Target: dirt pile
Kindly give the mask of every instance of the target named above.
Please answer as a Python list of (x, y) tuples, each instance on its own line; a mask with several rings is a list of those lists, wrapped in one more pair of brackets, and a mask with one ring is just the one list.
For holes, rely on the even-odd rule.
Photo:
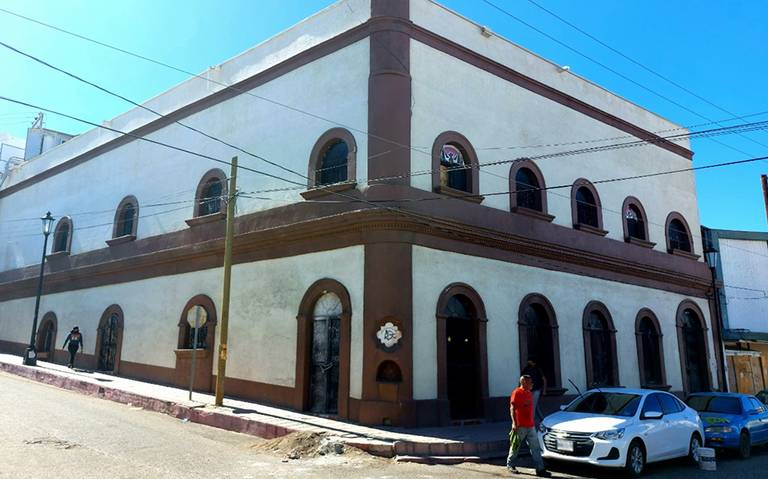
[(285, 459), (295, 460), (301, 458), (311, 458), (328, 455), (340, 455), (352, 452), (360, 453), (357, 449), (349, 447), (335, 437), (327, 436), (326, 434), (310, 432), (296, 432), (285, 436), (261, 442), (252, 446), (252, 450), (263, 451), (284, 456)]

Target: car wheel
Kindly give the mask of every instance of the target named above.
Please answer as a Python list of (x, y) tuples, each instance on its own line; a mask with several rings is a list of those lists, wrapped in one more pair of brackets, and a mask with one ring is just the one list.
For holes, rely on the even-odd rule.
[(695, 464), (698, 463), (696, 452), (698, 448), (702, 447), (701, 439), (698, 433), (694, 433), (691, 438), (689, 446), (689, 450), (688, 457), (691, 463)]
[(751, 440), (749, 435), (747, 431), (742, 431), (740, 435), (738, 453), (740, 458), (745, 459), (749, 458), (751, 454)]
[(638, 477), (643, 474), (646, 462), (646, 458), (645, 451), (642, 445), (639, 441), (635, 440), (628, 446), (625, 468), (626, 472), (632, 477)]

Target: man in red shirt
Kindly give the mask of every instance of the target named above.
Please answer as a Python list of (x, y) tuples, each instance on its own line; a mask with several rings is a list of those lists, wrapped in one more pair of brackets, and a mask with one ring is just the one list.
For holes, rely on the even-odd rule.
[(550, 473), (545, 469), (541, 456), (540, 447), (534, 423), (534, 404), (532, 391), (533, 383), (531, 376), (523, 375), (520, 379), (520, 386), (513, 391), (510, 398), (510, 414), (512, 422), (512, 429), (510, 435), (510, 447), (507, 462), (507, 467), (510, 472), (517, 472), (515, 464), (520, 446), (523, 442), (527, 442), (536, 470), (536, 475), (540, 477), (551, 477)]

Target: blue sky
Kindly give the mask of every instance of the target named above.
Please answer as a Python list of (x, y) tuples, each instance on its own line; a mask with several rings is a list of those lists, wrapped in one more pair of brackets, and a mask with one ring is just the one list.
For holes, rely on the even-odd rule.
[[(628, 56), (722, 108), (741, 116), (768, 111), (768, 1), (675, 0), (594, 1), (534, 0)], [(0, 0), (1, 7), (198, 73), (221, 62), (274, 35), (333, 2), (326, 0), (203, 1), (199, 0), (131, 0), (120, 2), (81, 0)], [(0, 40), (26, 51), (140, 102), (147, 99), (186, 79), (184, 75), (56, 32), (0, 12)], [(444, 0), (443, 4), (553, 62), (571, 67), (572, 71), (674, 122), (687, 126), (708, 123), (703, 119), (619, 77), (505, 15), (480, 0)], [(126, 110), (131, 106), (0, 47), (0, 94), (100, 122)], [(768, 161), (703, 171), (696, 174), (702, 224), (718, 229), (768, 230), (759, 179), (760, 173), (768, 173)], [(683, 91), (613, 53), (535, 6), (528, 0), (490, 0), (516, 16), (614, 70), (711, 120), (727, 119), (732, 116)], [(768, 155), (768, 131), (747, 133), (747, 138), (732, 135), (709, 139), (693, 139), (694, 166)], [(0, 102), (0, 131), (23, 137), (34, 111)], [(45, 126), (75, 134), (89, 129), (81, 124), (48, 115)], [(768, 120), (768, 113), (745, 120)]]

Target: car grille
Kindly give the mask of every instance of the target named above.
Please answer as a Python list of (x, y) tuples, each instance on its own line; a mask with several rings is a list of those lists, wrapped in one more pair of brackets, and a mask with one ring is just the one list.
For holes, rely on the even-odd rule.
[[(589, 456), (592, 452), (594, 444), (591, 438), (591, 433), (570, 432), (551, 430), (544, 435), (544, 443), (547, 450), (560, 454), (580, 457)], [(574, 442), (574, 451), (564, 451), (558, 449), (556, 439), (565, 439)]]

